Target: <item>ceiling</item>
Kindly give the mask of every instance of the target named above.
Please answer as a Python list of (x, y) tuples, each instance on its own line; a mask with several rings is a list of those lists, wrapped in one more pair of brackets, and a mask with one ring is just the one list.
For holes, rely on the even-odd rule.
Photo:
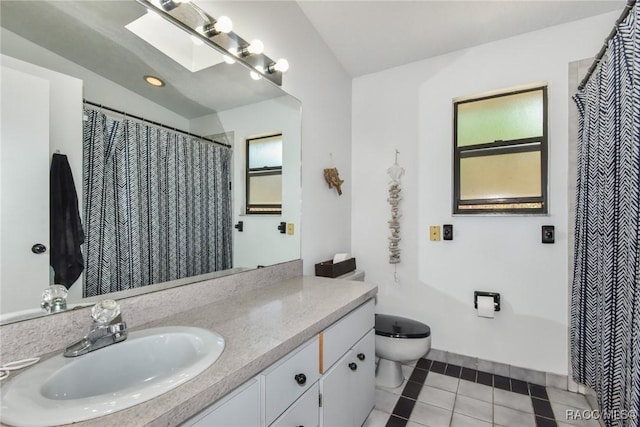
[[(524, 33), (612, 11), (623, 11), (626, 0), (588, 1), (579, 0), (567, 1), (515, 0), (435, 1), (431, 0), (415, 1), (342, 1), (298, 0), (298, 5), (352, 78), (416, 61)], [(603, 41), (608, 34), (602, 34)]]

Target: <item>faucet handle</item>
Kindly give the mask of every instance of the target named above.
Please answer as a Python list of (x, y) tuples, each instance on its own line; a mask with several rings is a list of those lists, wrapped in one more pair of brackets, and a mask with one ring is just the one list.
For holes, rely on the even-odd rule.
[(120, 308), (118, 303), (113, 300), (107, 299), (99, 302), (92, 307), (91, 314), (94, 321), (99, 324), (108, 324), (120, 315)]
[(49, 313), (66, 310), (66, 299), (68, 292), (67, 288), (62, 285), (52, 285), (43, 291), (42, 296), (41, 307), (47, 312)]

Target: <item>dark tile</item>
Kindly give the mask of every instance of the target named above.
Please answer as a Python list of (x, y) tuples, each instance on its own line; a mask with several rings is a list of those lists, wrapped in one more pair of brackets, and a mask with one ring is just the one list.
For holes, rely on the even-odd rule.
[(557, 427), (557, 425), (556, 420), (537, 416), (535, 418), (537, 427)]
[(437, 361), (433, 361), (433, 362), (430, 369), (433, 372), (444, 374), (446, 369), (446, 364), (442, 362)]
[(477, 378), (476, 382), (482, 384), (490, 386), (493, 386), (493, 375), (482, 371), (477, 371)]
[(474, 382), (476, 381), (477, 371), (477, 370), (462, 367), (461, 374), (460, 378), (466, 380)]
[(555, 417), (551, 405), (549, 401), (532, 397), (532, 402), (535, 415), (548, 418), (555, 419)]
[(392, 415), (395, 415), (407, 419), (409, 418), (413, 408), (415, 404), (415, 400), (412, 400), (401, 396), (398, 400), (394, 408)]
[(428, 371), (430, 369), (432, 362), (432, 360), (428, 359), (420, 358), (422, 359), (419, 359), (416, 365), (416, 368), (426, 370)]
[(416, 400), (423, 386), (423, 383), (408, 381), (405, 386), (402, 392), (402, 396), (404, 396)]
[(386, 427), (405, 427), (407, 423), (407, 420), (402, 418), (401, 418), (391, 415), (386, 425)]
[(448, 363), (445, 371), (445, 375), (453, 377), (458, 378), (460, 377), (461, 369), (461, 367), (456, 365), (449, 364)]
[(415, 382), (420, 384), (423, 385), (427, 377), (428, 371), (427, 371), (415, 368), (417, 369), (414, 369), (409, 379), (410, 382)]
[(523, 381), (511, 378), (511, 391), (515, 392), (520, 394), (529, 395), (529, 392), (527, 383)]
[(511, 391), (510, 380), (510, 378), (499, 375), (494, 375), (494, 387), (504, 390), (509, 391)]
[(532, 397), (536, 397), (542, 399), (549, 400), (546, 390), (547, 389), (543, 386), (538, 385), (529, 383), (529, 387), (530, 393)]

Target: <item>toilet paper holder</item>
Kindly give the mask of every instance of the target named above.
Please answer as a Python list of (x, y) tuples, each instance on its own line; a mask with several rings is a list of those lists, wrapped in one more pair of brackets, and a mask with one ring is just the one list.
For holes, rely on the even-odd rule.
[(481, 291), (474, 291), (474, 308), (478, 309), (478, 306), (477, 301), (479, 296), (484, 296), (493, 297), (494, 303), (494, 307), (495, 311), (500, 311), (500, 293)]

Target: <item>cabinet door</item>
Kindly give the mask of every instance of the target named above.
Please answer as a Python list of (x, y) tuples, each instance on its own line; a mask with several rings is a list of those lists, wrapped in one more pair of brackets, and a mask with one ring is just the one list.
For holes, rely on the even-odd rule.
[(197, 427), (256, 427), (260, 426), (260, 404), (259, 397), (260, 389), (258, 379), (252, 379), (218, 402), (203, 411), (183, 424), (182, 427), (192, 426)]
[(308, 390), (278, 419), (270, 427), (318, 427), (319, 423), (319, 404), (318, 400), (319, 396), (319, 388), (318, 383), (316, 383)]
[(351, 388), (350, 381), (351, 383), (352, 372), (349, 366), (353, 357), (352, 351), (348, 351), (344, 356), (321, 377), (320, 386), (322, 397), (321, 422), (324, 427), (347, 427), (352, 425), (353, 421), (353, 406)]
[(352, 375), (351, 381), (352, 390), (351, 394), (353, 404), (354, 426), (361, 426), (364, 422), (373, 408), (375, 399), (375, 333), (373, 329), (353, 347), (351, 354), (352, 362), (356, 364), (357, 368), (355, 371), (351, 371)]

